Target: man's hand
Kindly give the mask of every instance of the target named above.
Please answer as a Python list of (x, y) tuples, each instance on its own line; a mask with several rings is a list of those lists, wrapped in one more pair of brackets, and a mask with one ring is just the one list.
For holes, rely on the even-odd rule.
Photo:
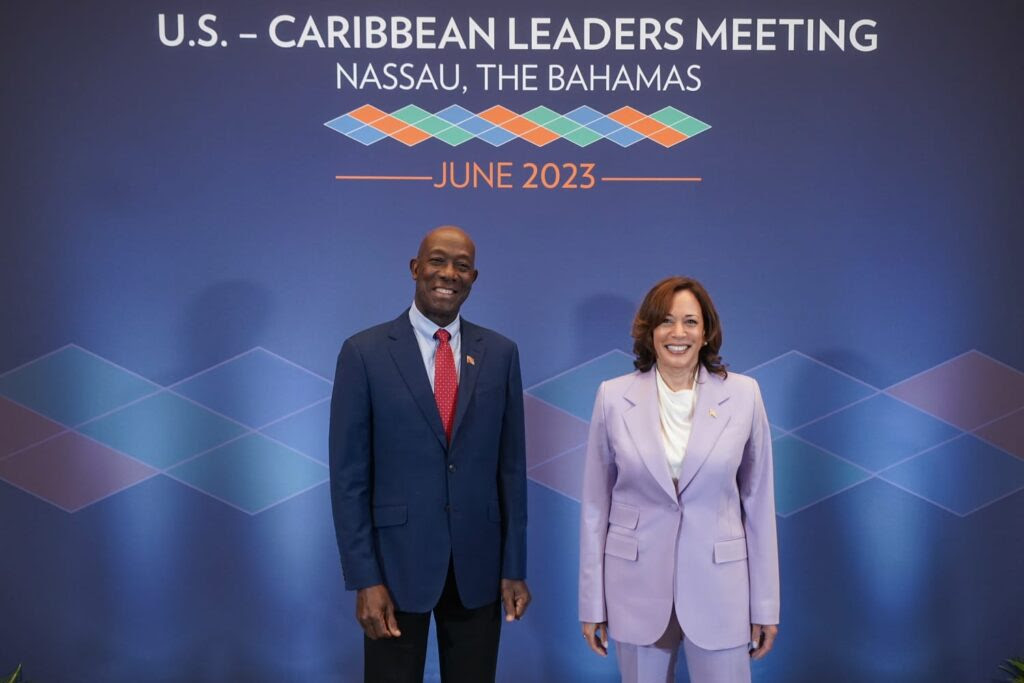
[(584, 622), (582, 625), (583, 636), (590, 648), (597, 654), (603, 657), (607, 657), (608, 639), (608, 627), (607, 622), (595, 623)]
[(778, 625), (768, 625), (752, 624), (752, 630), (751, 641), (756, 647), (750, 651), (750, 655), (753, 660), (757, 660), (762, 658), (771, 650), (778, 631)]
[(501, 579), (500, 585), (501, 593), (501, 597), (506, 615), (505, 620), (509, 621), (519, 620), (524, 614), (531, 600), (531, 596), (527, 585), (524, 580)]
[(383, 584), (379, 584), (358, 590), (356, 601), (356, 618), (369, 639), (390, 638), (401, 636), (394, 613), (394, 606), (387, 588)]

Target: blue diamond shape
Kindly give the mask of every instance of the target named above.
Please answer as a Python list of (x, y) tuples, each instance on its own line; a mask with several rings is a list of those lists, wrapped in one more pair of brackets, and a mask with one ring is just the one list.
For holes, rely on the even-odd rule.
[(473, 113), (458, 105), (452, 105), (436, 113), (436, 116), (454, 124), (458, 124), (473, 116)]
[(602, 135), (607, 135), (623, 127), (621, 124), (605, 116), (602, 117), (587, 124), (586, 127)]
[(474, 116), (459, 123), (458, 127), (476, 136), (495, 127), (493, 123), (487, 121), (477, 116)]
[(365, 145), (369, 145), (380, 140), (387, 136), (371, 126), (364, 126), (347, 133), (349, 137)]
[(625, 127), (606, 135), (608, 139), (623, 147), (627, 147), (641, 140), (645, 139), (645, 136)]
[(495, 127), (476, 136), (494, 146), (500, 146), (517, 137), (517, 136), (501, 128)]
[(875, 393), (874, 389), (800, 353), (791, 351), (757, 368), (749, 373), (759, 381), (770, 421), (788, 430), (792, 430), (853, 402)]
[(588, 422), (592, 415), (595, 396), (601, 382), (633, 371), (633, 357), (621, 351), (615, 350), (597, 357), (532, 387), (527, 390), (529, 394), (558, 407)]
[(299, 451), (324, 463), (328, 463), (328, 433), (330, 417), (330, 401), (325, 400), (311, 407), (266, 427), (261, 432)]
[(873, 471), (877, 471), (941, 442), (957, 436), (960, 431), (888, 396), (877, 395), (803, 428), (796, 434), (844, 458)]
[(304, 408), (330, 395), (331, 383), (263, 349), (255, 349), (234, 359), (201, 373), (174, 386), (174, 390), (222, 414), (252, 427), (257, 428)]
[(773, 442), (776, 510), (780, 515), (788, 515), (821, 501), (870, 478), (870, 474), (814, 446), (791, 436), (785, 436)]
[(584, 125), (592, 122), (605, 115), (587, 106), (582, 106), (564, 115), (564, 117), (573, 121)]
[(256, 513), (327, 480), (329, 471), (322, 465), (260, 435), (248, 435), (186, 462), (170, 470), (167, 474), (221, 500), (251, 513)]
[(961, 516), (966, 515), (989, 503), (1024, 487), (1024, 462), (969, 435), (965, 435), (882, 472), (879, 476)]
[(347, 114), (345, 114), (325, 123), (324, 125), (340, 133), (347, 135), (357, 129), (364, 126), (364, 123)]
[(76, 346), (68, 346), (0, 376), (0, 394), (45, 416), (72, 427), (160, 389), (157, 385)]
[(132, 404), (114, 413), (79, 427), (78, 431), (154, 467), (167, 468), (190, 456), (239, 436), (247, 430), (237, 424), (220, 417), (188, 400), (166, 391)]

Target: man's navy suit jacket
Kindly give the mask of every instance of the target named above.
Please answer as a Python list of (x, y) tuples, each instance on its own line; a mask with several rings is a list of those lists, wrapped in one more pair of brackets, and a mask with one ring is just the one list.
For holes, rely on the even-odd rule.
[(407, 310), (393, 321), (362, 331), (344, 342), (338, 358), (331, 408), (330, 467), (333, 513), (346, 587), (349, 591), (384, 583), (399, 611), (428, 613), (438, 603), (452, 559), (460, 599), (468, 609), (498, 600), (501, 579), (525, 579), (527, 521), (523, 398), (517, 346), (505, 337), (461, 319), (460, 375), (452, 438), (449, 446)]

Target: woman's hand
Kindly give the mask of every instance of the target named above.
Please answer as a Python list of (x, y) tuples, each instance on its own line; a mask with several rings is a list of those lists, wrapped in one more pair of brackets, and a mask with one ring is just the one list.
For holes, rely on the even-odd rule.
[(583, 636), (589, 646), (594, 652), (603, 657), (607, 656), (608, 639), (607, 622), (595, 623), (584, 622), (582, 625)]
[(762, 658), (772, 649), (774, 641), (778, 633), (778, 625), (768, 625), (752, 624), (751, 639), (752, 644), (756, 644), (755, 648), (751, 650), (750, 655), (753, 660), (757, 660)]

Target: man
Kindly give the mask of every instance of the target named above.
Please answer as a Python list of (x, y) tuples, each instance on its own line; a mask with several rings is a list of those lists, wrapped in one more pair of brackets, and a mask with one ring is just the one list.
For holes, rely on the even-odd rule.
[(331, 408), (330, 463), (333, 514), (347, 590), (357, 590), (356, 617), (364, 630), (365, 682), (422, 682), (431, 611), (435, 617), (442, 681), (449, 683), (494, 681), (501, 622), (499, 596), (509, 622), (521, 618), (531, 598), (525, 582), (526, 544), (526, 503), (524, 417), (518, 350), (512, 341), (460, 318), (459, 311), (477, 277), (474, 242), (460, 228), (444, 225), (426, 235), (409, 267), (415, 284), (414, 304), (396, 319), (354, 335), (345, 342), (339, 354)]

